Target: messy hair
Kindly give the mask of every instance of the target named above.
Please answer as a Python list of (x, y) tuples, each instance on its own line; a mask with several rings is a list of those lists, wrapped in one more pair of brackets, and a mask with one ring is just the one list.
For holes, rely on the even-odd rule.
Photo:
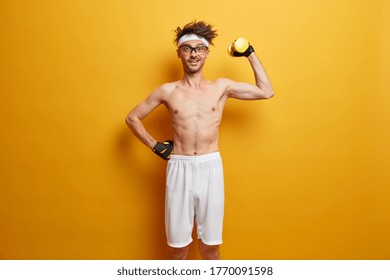
[(212, 41), (215, 37), (219, 36), (218, 35), (214, 29), (213, 31), (213, 26), (202, 21), (197, 22), (195, 19), (194, 21), (187, 24), (182, 28), (178, 27), (174, 30), (176, 34), (174, 41), (177, 44), (179, 40), (183, 35), (190, 34), (195, 34), (204, 38), (211, 44), (213, 45)]

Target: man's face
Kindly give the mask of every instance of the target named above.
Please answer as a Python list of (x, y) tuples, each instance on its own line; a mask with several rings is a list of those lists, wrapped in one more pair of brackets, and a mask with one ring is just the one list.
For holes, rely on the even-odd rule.
[(209, 51), (208, 47), (201, 41), (197, 40), (185, 41), (178, 49), (177, 52), (178, 56), (181, 60), (183, 65), (184, 71), (188, 73), (197, 73), (202, 69), (207, 57), (208, 57)]

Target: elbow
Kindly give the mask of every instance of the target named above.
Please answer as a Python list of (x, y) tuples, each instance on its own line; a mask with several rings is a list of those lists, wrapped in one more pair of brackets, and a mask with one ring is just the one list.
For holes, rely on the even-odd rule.
[(274, 95), (274, 93), (272, 89), (267, 89), (269, 90), (262, 90), (258, 98), (256, 99), (269, 99), (273, 97)]
[(125, 122), (127, 126), (130, 126), (131, 122), (129, 115), (127, 115), (125, 119)]
[(273, 97), (274, 95), (274, 91), (271, 89), (267, 91), (265, 95), (266, 97), (264, 98), (268, 99)]
[(274, 92), (272, 86), (270, 85), (266, 85), (263, 89), (263, 94), (265, 99), (268, 99), (273, 97), (274, 96)]
[(257, 99), (268, 99), (273, 97), (274, 96), (274, 92), (272, 86), (268, 84), (258, 84), (259, 92), (259, 98)]
[(135, 119), (135, 118), (131, 113), (127, 115), (125, 119), (125, 122), (127, 126), (128, 126), (131, 130), (134, 125)]

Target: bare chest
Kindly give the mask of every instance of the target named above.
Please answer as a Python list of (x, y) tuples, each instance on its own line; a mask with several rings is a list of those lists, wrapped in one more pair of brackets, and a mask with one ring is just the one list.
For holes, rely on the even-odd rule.
[(192, 117), (200, 119), (208, 117), (214, 115), (219, 115), (221, 114), (226, 101), (221, 93), (216, 90), (205, 90), (201, 91), (191, 90), (186, 91), (184, 90), (176, 90), (170, 94), (170, 95), (167, 99), (167, 106), (169, 110), (173, 117), (188, 118), (192, 118)]

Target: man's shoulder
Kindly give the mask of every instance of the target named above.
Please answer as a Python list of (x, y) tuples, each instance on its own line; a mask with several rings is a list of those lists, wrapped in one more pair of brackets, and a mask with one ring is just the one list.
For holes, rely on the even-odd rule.
[(177, 88), (178, 82), (167, 82), (169, 83), (165, 83), (159, 86), (151, 93), (150, 98), (157, 99), (163, 102), (167, 101), (172, 92), (174, 92)]
[(176, 80), (175, 82), (171, 82), (165, 83), (159, 86), (158, 89), (159, 90), (163, 92), (171, 92), (176, 89), (178, 83)]
[(228, 85), (232, 83), (233, 81), (233, 80), (226, 78), (222, 78), (224, 77), (220, 78), (219, 78), (214, 81), (215, 84), (220, 85)]
[(151, 96), (158, 98), (164, 99), (167, 95), (168, 94), (175, 90), (177, 83), (178, 82), (168, 82), (170, 83), (165, 83), (157, 87), (151, 94)]

